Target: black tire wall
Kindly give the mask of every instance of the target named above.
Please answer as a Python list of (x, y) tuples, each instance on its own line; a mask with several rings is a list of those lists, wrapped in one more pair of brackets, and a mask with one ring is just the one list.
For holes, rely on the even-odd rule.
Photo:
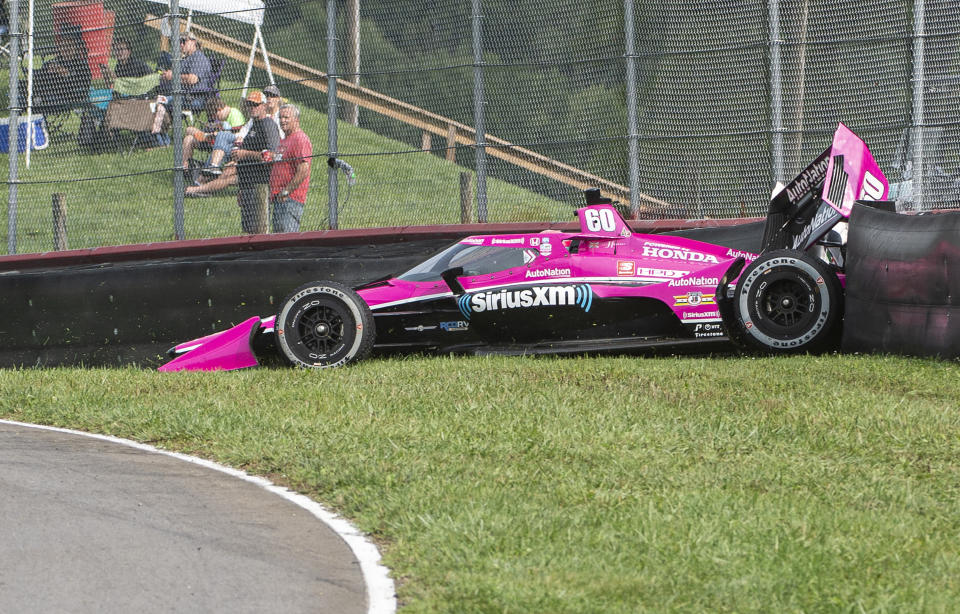
[(846, 308), (842, 346), (846, 352), (878, 352), (949, 358), (960, 358), (960, 213), (947, 212), (924, 215), (906, 215), (887, 212), (856, 204), (850, 218), (847, 254)]

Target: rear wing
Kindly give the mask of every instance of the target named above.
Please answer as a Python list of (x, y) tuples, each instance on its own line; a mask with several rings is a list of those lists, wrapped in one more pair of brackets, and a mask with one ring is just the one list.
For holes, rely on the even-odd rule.
[(795, 178), (773, 197), (769, 207), (762, 246), (764, 250), (787, 248), (806, 250), (820, 239), (840, 221), (848, 217), (855, 201), (884, 200), (890, 192), (888, 182), (864, 142), (841, 122), (836, 130), (832, 145), (820, 155)]

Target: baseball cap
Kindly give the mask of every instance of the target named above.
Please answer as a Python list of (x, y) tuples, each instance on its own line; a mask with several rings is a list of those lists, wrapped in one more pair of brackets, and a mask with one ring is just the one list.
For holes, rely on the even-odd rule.
[(263, 89), (263, 93), (267, 96), (274, 97), (281, 97), (280, 92), (276, 85), (270, 85)]
[(265, 97), (263, 93), (259, 91), (251, 91), (245, 99), (245, 103), (246, 102), (254, 104), (264, 104), (266, 101)]

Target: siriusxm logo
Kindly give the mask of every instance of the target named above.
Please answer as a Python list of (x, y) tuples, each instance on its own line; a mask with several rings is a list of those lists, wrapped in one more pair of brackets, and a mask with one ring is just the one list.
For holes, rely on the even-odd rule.
[(471, 319), (472, 314), (500, 310), (523, 308), (558, 306), (578, 306), (586, 312), (590, 311), (593, 299), (593, 291), (588, 284), (561, 286), (541, 286), (518, 290), (502, 289), (498, 291), (484, 292), (463, 295), (458, 300), (459, 309), (467, 320)]

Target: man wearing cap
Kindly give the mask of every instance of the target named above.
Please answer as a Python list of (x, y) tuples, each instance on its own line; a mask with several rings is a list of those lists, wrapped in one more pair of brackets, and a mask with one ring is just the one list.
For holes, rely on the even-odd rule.
[[(181, 40), (182, 59), (181, 64), (181, 82), (184, 95), (183, 108), (198, 112), (203, 109), (207, 98), (213, 90), (213, 77), (212, 68), (209, 60), (201, 50), (199, 42), (192, 33), (187, 33)], [(168, 69), (162, 72), (160, 82), (160, 93), (169, 95), (173, 93), (172, 80), (172, 69)]]
[(238, 197), (243, 232), (249, 234), (267, 233), (267, 218), (269, 206), (269, 191), (270, 169), (269, 162), (279, 143), (280, 138), (279, 129), (274, 121), (267, 116), (268, 110), (264, 94), (258, 90), (249, 94), (244, 102), (244, 107), (251, 120), (251, 127), (241, 144), (232, 151), (231, 158), (237, 163)]
[(272, 214), (271, 219), (274, 232), (297, 232), (300, 228), (300, 223), (309, 186), (313, 152), (311, 143), (305, 132), (300, 129), (299, 109), (291, 104), (285, 104), (279, 108), (280, 123), (285, 136), (280, 142), (270, 176), (270, 191), (272, 203)]

